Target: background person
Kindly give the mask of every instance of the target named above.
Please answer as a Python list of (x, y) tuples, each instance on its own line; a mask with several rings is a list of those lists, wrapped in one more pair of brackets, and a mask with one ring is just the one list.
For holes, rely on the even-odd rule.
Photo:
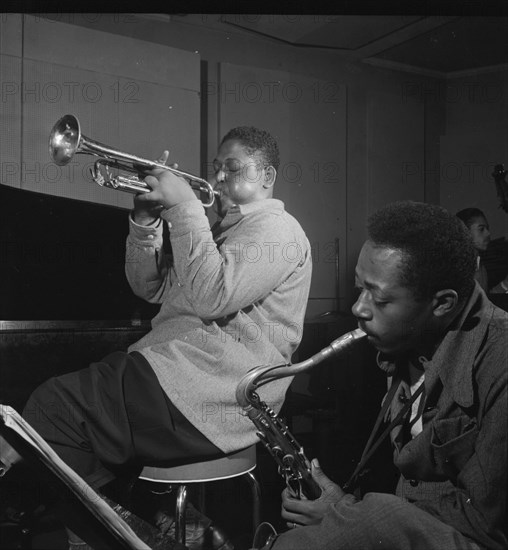
[(475, 276), (481, 287), (487, 292), (489, 291), (488, 276), (487, 270), (481, 259), (480, 253), (486, 251), (491, 240), (490, 227), (484, 214), (479, 208), (467, 208), (460, 211), (456, 214), (458, 218), (462, 220), (470, 232), (475, 247), (478, 252), (477, 265)]
[(475, 276), (482, 288), (487, 292), (496, 294), (508, 293), (508, 275), (496, 284), (492, 284), (489, 280), (488, 271), (482, 257), (488, 249), (491, 239), (489, 224), (484, 213), (478, 208), (471, 207), (461, 210), (456, 214), (464, 223), (470, 232), (474, 245), (478, 252), (477, 268)]

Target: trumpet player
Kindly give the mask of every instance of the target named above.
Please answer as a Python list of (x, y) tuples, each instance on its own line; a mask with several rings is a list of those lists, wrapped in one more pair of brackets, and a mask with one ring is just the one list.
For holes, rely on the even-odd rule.
[(378, 366), (386, 373), (389, 389), (382, 406), (379, 421), (387, 424), (393, 451), (393, 461), (400, 475), (395, 495), (371, 492), (362, 495), (347, 493), (329, 479), (315, 461), (312, 465), (312, 475), (322, 491), (317, 500), (298, 500), (286, 489), (282, 496), (282, 515), (290, 529), (276, 538), (268, 547), (274, 550), (481, 550), (499, 550), (508, 548), (506, 513), (507, 472), (507, 442), (508, 314), (493, 305), (475, 280), (476, 252), (471, 238), (461, 221), (440, 207), (424, 203), (400, 202), (385, 207), (372, 215), (368, 225), (368, 238), (360, 252), (356, 268), (356, 285), (360, 295), (351, 310), (369, 341), (378, 351)]
[[(162, 466), (220, 457), (258, 442), (254, 426), (239, 412), (234, 393), (239, 380), (248, 370), (260, 364), (287, 363), (300, 342), (311, 277), (311, 247), (300, 224), (273, 195), (279, 163), (279, 150), (275, 139), (267, 132), (253, 127), (237, 127), (225, 134), (213, 163), (218, 222), (211, 228), (202, 205), (186, 181), (162, 167), (151, 172), (145, 180), (151, 191), (135, 196), (126, 246), (126, 275), (134, 293), (149, 302), (160, 304), (160, 311), (152, 321), (152, 330), (126, 351), (112, 354), (83, 370), (49, 380), (32, 394), (22, 414), (69, 465), (95, 489), (106, 494), (114, 479), (137, 476), (144, 465)], [(264, 397), (280, 408), (289, 381), (269, 388)], [(86, 537), (86, 528), (74, 522), (71, 547), (86, 549), (78, 539)], [(5, 444), (3, 457), (7, 467), (19, 460)], [(163, 248), (163, 225), (168, 226), (171, 254), (166, 254)], [(216, 548), (231, 548), (219, 537)], [(195, 533), (187, 532), (188, 541), (199, 539)]]

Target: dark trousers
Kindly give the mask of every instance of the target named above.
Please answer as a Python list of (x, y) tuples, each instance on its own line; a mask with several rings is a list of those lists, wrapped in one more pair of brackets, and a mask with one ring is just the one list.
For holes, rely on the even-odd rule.
[(394, 495), (379, 493), (367, 493), (361, 501), (345, 506), (340, 504), (330, 507), (328, 512), (319, 524), (306, 527), (298, 527), (281, 534), (270, 548), (274, 550), (438, 550), (486, 550), (452, 527), (444, 523), (434, 516)]
[(131, 478), (138, 475), (144, 465), (168, 466), (223, 456), (222, 452), (186, 420), (166, 396), (149, 364), (141, 354), (116, 352), (82, 370), (50, 379), (34, 391), (24, 408), (23, 416), (52, 447), (66, 463), (70, 466), (95, 490), (116, 478)]

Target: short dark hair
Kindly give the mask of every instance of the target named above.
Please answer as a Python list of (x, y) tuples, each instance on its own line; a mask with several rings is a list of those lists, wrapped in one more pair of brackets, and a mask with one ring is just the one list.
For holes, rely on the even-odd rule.
[(220, 145), (229, 140), (235, 140), (240, 142), (250, 156), (257, 154), (261, 155), (265, 164), (272, 166), (277, 170), (280, 164), (278, 144), (271, 134), (266, 131), (250, 126), (243, 126), (231, 129), (223, 138)]
[(473, 207), (469, 207), (471, 208), (466, 208), (457, 212), (456, 216), (469, 228), (470, 228), (472, 224), (474, 219), (480, 217), (486, 218), (485, 214), (480, 209)]
[(402, 257), (400, 281), (406, 288), (410, 288), (417, 300), (430, 299), (437, 290), (450, 288), (456, 291), (461, 301), (467, 298), (474, 287), (474, 276), (476, 268), (477, 253), (468, 230), (459, 219), (440, 206), (412, 201), (400, 201), (388, 205), (374, 213), (368, 220), (368, 232), (370, 240), (376, 245), (389, 247), (398, 250)]

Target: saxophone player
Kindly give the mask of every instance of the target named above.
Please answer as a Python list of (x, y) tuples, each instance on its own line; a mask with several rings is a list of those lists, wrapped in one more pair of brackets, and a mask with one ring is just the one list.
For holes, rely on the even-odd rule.
[(408, 550), (499, 550), (508, 548), (506, 512), (507, 468), (507, 436), (508, 314), (493, 305), (475, 280), (476, 252), (467, 230), (455, 216), (435, 205), (406, 201), (389, 205), (372, 214), (368, 224), (368, 237), (358, 257), (355, 276), (359, 295), (351, 310), (369, 341), (378, 351), (378, 366), (386, 373), (389, 390), (383, 402), (380, 417), (391, 440), (394, 464), (400, 474), (395, 494), (368, 492), (363, 495), (347, 493), (325, 476), (316, 460), (312, 464), (312, 475), (322, 491), (317, 500), (296, 499), (287, 488), (282, 495), (282, 515), (290, 529), (270, 541), (269, 548), (276, 550)]

